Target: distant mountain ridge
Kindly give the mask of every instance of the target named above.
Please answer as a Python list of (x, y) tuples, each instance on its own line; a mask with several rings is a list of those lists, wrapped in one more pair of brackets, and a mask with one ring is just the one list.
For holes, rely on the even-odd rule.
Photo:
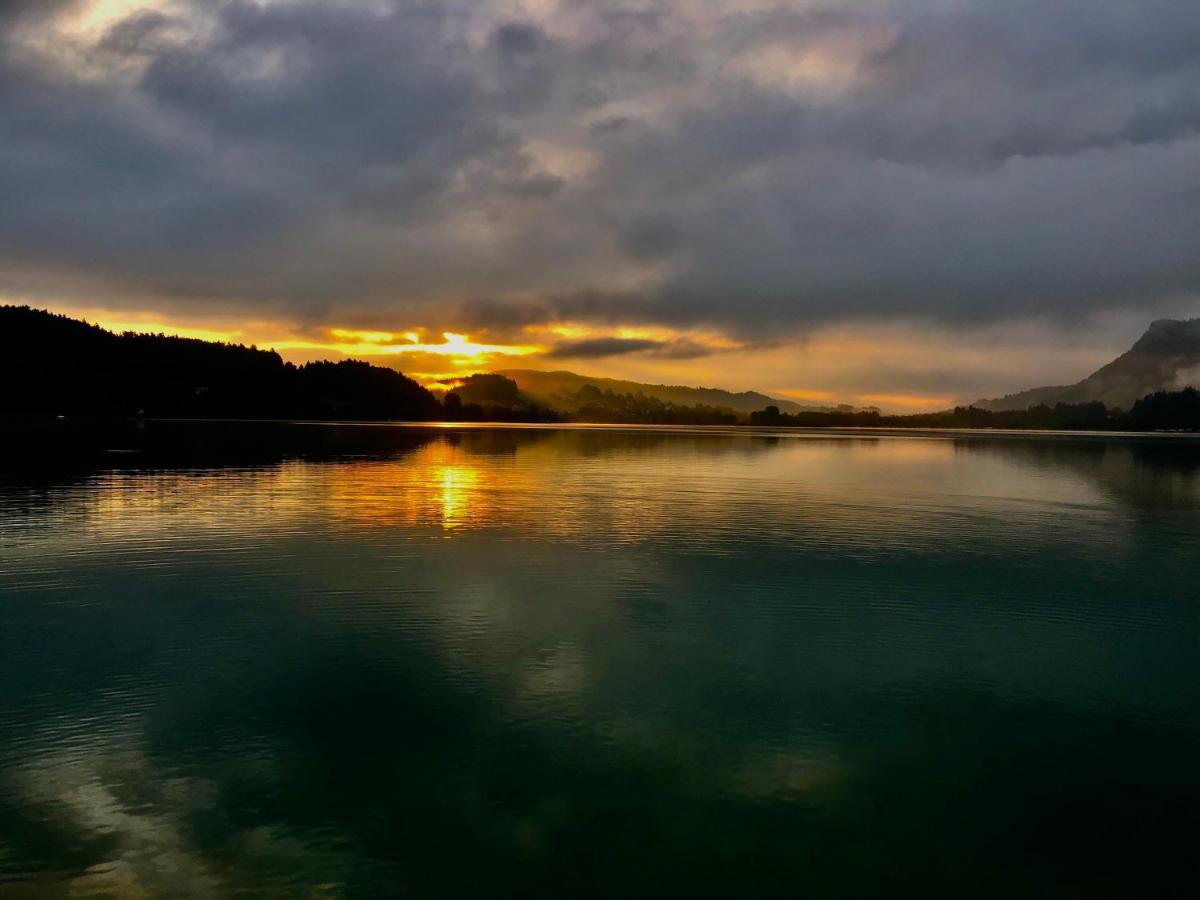
[(1074, 404), (1099, 401), (1109, 407), (1127, 410), (1142, 396), (1160, 391), (1176, 391), (1191, 386), (1200, 386), (1200, 318), (1187, 320), (1157, 319), (1128, 351), (1082, 380), (1072, 385), (1039, 387), (992, 399), (979, 400), (973, 406), (995, 412), (1026, 409), (1038, 405), (1053, 406), (1058, 403)]
[(546, 371), (523, 369), (509, 369), (497, 372), (516, 382), (521, 391), (537, 402), (562, 412), (574, 412), (577, 405), (580, 389), (588, 385), (617, 394), (644, 394), (662, 401), (680, 406), (709, 406), (729, 409), (742, 414), (748, 414), (772, 405), (787, 413), (832, 409), (827, 406), (807, 406), (786, 400), (777, 399), (754, 391), (736, 392), (715, 388), (643, 383), (611, 378), (586, 376), (567, 371)]

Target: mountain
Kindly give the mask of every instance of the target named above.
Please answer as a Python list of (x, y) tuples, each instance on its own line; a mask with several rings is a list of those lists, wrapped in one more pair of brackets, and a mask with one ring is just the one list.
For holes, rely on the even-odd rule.
[(995, 399), (977, 401), (973, 406), (992, 411), (1018, 410), (1040, 405), (1053, 406), (1059, 403), (1074, 404), (1099, 401), (1111, 408), (1129, 410), (1137, 400), (1149, 394), (1162, 391), (1176, 391), (1189, 386), (1200, 386), (1200, 318), (1188, 320), (1157, 320), (1128, 351), (1074, 385), (1034, 388)]
[(639, 393), (651, 398), (678, 406), (701, 406), (727, 409), (744, 415), (772, 405), (787, 413), (830, 409), (826, 407), (805, 406), (751, 391), (737, 393), (714, 388), (651, 384), (608, 378), (586, 376), (566, 371), (545, 371), (521, 369), (511, 369), (498, 372), (515, 381), (520, 390), (533, 401), (564, 413), (574, 413), (587, 402), (591, 392), (580, 390), (589, 386), (618, 395), (635, 395)]

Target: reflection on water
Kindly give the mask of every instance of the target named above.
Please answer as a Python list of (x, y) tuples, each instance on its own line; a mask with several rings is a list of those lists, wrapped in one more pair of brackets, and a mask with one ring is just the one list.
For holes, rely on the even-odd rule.
[(0, 897), (604, 895), (623, 893), (819, 896), (1160, 896), (1187, 870), (1198, 831), (1200, 452), (1191, 442), (560, 429), (424, 429), (150, 423), (9, 436), (0, 470)]

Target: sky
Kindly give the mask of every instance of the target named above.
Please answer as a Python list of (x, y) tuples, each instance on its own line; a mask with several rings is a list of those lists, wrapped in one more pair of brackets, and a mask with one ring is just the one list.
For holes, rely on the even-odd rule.
[(1200, 6), (1195, 0), (443, 0), (0, 0), (0, 297), (113, 325), (270, 345), (292, 360), (354, 356), (393, 366), (432, 383), (469, 370), (527, 367), (770, 392), (780, 396), (914, 411), (1082, 377), (1129, 346), (1153, 318), (1200, 316)]

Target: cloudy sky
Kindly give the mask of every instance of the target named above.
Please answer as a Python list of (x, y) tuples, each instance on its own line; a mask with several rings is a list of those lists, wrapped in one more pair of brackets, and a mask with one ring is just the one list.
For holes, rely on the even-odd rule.
[(1129, 345), (1153, 317), (1200, 315), (1200, 3), (1190, 0), (465, 0), (0, 0), (0, 297), (123, 326), (154, 327), (276, 346), (290, 358), (363, 355), (430, 378), (467, 368), (524, 366), (733, 387), (915, 410), (1081, 376)]

